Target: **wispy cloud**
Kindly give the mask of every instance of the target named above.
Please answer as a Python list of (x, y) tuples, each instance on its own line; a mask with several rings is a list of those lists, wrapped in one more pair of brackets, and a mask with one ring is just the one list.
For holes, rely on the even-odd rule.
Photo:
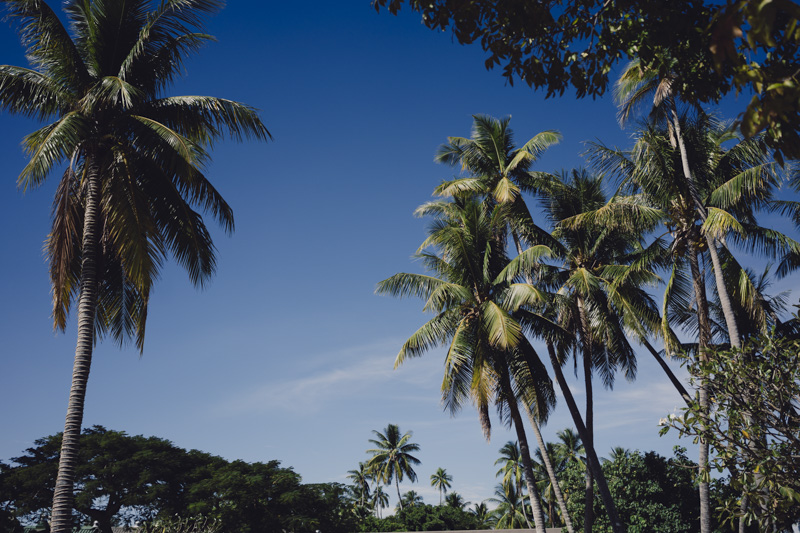
[(303, 373), (294, 378), (277, 380), (273, 378), (254, 388), (237, 393), (222, 403), (214, 410), (214, 414), (225, 416), (273, 411), (308, 414), (315, 413), (330, 407), (332, 403), (357, 397), (362, 401), (372, 394), (381, 394), (381, 401), (385, 401), (387, 392), (396, 390), (399, 398), (406, 402), (415, 399), (405, 389), (431, 385), (431, 380), (438, 379), (429, 371), (433, 361), (405, 366), (410, 367), (393, 370), (393, 356), (399, 342), (393, 341), (375, 345), (361, 346), (319, 355), (312, 357), (320, 370)]

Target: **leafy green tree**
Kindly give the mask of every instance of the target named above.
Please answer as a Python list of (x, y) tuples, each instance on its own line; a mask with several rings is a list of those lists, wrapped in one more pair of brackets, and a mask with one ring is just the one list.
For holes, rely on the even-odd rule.
[(473, 508), (468, 510), (475, 518), (479, 529), (490, 529), (492, 525), (491, 514), (490, 510), (485, 502), (475, 503)]
[[(495, 402), (500, 413), (516, 430), (525, 466), (525, 474), (537, 528), (543, 530), (543, 516), (530, 465), (530, 455), (519, 406), (520, 401), (544, 420), (554, 401), (552, 385), (538, 356), (522, 334), (522, 328), (508, 310), (516, 303), (540, 299), (541, 294), (535, 290), (518, 290), (520, 286), (497, 279), (509, 261), (505, 253), (505, 218), (484, 202), (456, 198), (451, 202), (436, 202), (423, 206), (418, 212), (436, 216), (428, 238), (417, 253), (436, 276), (401, 273), (379, 283), (377, 292), (400, 296), (415, 295), (427, 300), (425, 309), (438, 313), (406, 341), (398, 354), (395, 365), (399, 365), (408, 357), (418, 356), (436, 345), (449, 345), (442, 389), (444, 406), (455, 414), (467, 399), (475, 401), (485, 433), (491, 430), (487, 407)], [(422, 252), (429, 247), (436, 252)]]
[[(740, 117), (742, 133), (748, 137), (766, 129), (771, 145), (791, 158), (800, 158), (800, 90), (796, 78), (800, 63), (800, 42), (796, 30), (800, 14), (800, 6), (790, 0), (778, 0), (767, 3), (745, 0), (723, 4), (711, 1), (661, 4), (644, 1), (609, 3), (598, 0), (522, 2), (514, 0), (475, 0), (467, 2), (407, 0), (410, 8), (421, 13), (424, 22), (431, 30), (451, 28), (456, 39), (463, 44), (478, 42), (489, 55), (485, 64), (488, 69), (501, 64), (503, 74), (511, 83), (516, 77), (535, 88), (546, 88), (548, 96), (558, 95), (573, 87), (578, 97), (602, 95), (609, 87), (612, 68), (619, 60), (638, 58), (645, 69), (671, 73), (680, 83), (680, 91), (688, 100), (700, 103), (715, 103), (732, 90), (750, 92), (755, 94)], [(399, 10), (405, 0), (373, 0), (377, 10), (385, 5), (392, 14)], [(665, 64), (664, 58), (670, 58), (673, 64)]]
[[(89, 522), (96, 522), (103, 533), (110, 533), (112, 525), (124, 521), (150, 519), (163, 510), (181, 511), (186, 494), (180, 489), (190, 481), (189, 471), (214, 460), (210, 455), (189, 456), (186, 451), (173, 445), (168, 441), (156, 437), (130, 436), (123, 432), (107, 430), (99, 425), (83, 429), (77, 460), (75, 485), (78, 490), (72, 509)], [(10, 503), (16, 515), (31, 520), (41, 515), (51, 505), (61, 446), (61, 434), (38, 439), (34, 447), (27, 449), (25, 455), (13, 459), (15, 465), (0, 474), (0, 478), (13, 497)]]
[[(677, 449), (675, 458), (667, 459), (653, 452), (642, 454), (637, 451), (627, 454), (622, 454), (602, 464), (622, 520), (632, 533), (674, 533), (699, 531), (699, 501), (694, 481), (694, 466), (685, 455), (685, 450)], [(565, 492), (570, 495), (567, 503), (579, 521), (582, 513), (577, 512), (586, 502), (580, 495), (583, 482), (583, 470), (578, 463), (570, 463), (563, 474)], [(595, 513), (594, 531), (599, 533), (612, 531), (609, 520), (598, 497), (593, 502)]]
[(404, 477), (408, 477), (410, 481), (415, 482), (417, 477), (412, 465), (418, 465), (421, 461), (411, 454), (420, 450), (420, 446), (410, 441), (413, 433), (407, 432), (402, 435), (398, 426), (390, 423), (382, 433), (374, 429), (373, 432), (377, 438), (369, 441), (377, 447), (366, 451), (373, 455), (368, 464), (369, 469), (373, 471), (379, 482), (389, 484), (395, 480), (400, 509), (404, 507), (398, 484)]
[(442, 505), (442, 498), (443, 496), (451, 486), (452, 476), (446, 473), (446, 470), (440, 467), (431, 477), (431, 486), (438, 489), (440, 493), (440, 505)]
[(8, 15), (17, 25), (31, 68), (0, 65), (0, 107), (6, 111), (53, 122), (28, 135), (24, 141), (30, 159), (17, 180), (23, 189), (38, 187), (58, 164), (67, 163), (54, 203), (53, 227), (47, 244), (53, 290), (55, 327), (63, 329), (72, 301), (78, 299), (78, 341), (52, 514), (53, 532), (64, 533), (70, 530), (74, 475), (92, 352), (99, 333), (106, 332), (119, 341), (133, 335), (141, 351), (150, 290), (169, 251), (198, 286), (207, 282), (215, 270), (215, 256), (211, 236), (194, 206), (209, 211), (227, 232), (233, 229), (232, 210), (203, 174), (212, 141), (229, 131), (234, 138), (268, 139), (269, 134), (253, 108), (230, 100), (198, 96), (164, 97), (164, 92), (182, 69), (183, 61), (213, 37), (202, 32), (203, 17), (221, 9), (221, 0), (168, 0), (156, 4), (148, 0), (116, 1), (112, 0), (66, 1), (65, 6), (70, 32), (45, 2), (26, 0), (4, 0)]
[(402, 494), (400, 501), (401, 503), (398, 504), (398, 510), (404, 508), (420, 505), (424, 503), (423, 497), (415, 491), (411, 490)]
[(706, 410), (695, 400), (678, 416), (665, 419), (663, 433), (671, 427), (677, 428), (681, 435), (702, 436), (707, 439), (714, 453), (711, 465), (721, 471), (726, 468), (731, 477), (731, 486), (737, 491), (723, 502), (725, 515), (731, 522), (742, 513), (741, 499), (749, 502), (744, 511), (743, 521), (748, 524), (757, 523), (760, 531), (787, 530), (800, 518), (800, 440), (797, 430), (800, 420), (800, 341), (769, 336), (751, 340), (742, 350), (711, 352), (705, 360), (694, 360), (689, 365), (694, 380), (708, 380), (713, 401), (711, 411)]

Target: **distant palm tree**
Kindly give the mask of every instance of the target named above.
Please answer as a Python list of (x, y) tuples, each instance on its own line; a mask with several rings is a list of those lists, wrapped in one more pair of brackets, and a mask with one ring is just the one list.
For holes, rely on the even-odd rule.
[(373, 430), (377, 438), (369, 441), (377, 447), (366, 451), (374, 455), (368, 462), (369, 468), (380, 482), (388, 484), (395, 480), (400, 508), (403, 509), (403, 502), (400, 494), (399, 483), (405, 475), (413, 482), (417, 480), (417, 475), (412, 466), (417, 465), (421, 462), (410, 453), (420, 451), (420, 445), (410, 442), (413, 433), (409, 432), (402, 435), (398, 426), (394, 424), (389, 424), (383, 433)]
[(384, 491), (382, 485), (378, 484), (373, 492), (372, 501), (377, 517), (380, 518), (381, 516), (381, 509), (387, 508), (389, 503), (389, 498), (388, 494)]
[(445, 501), (448, 507), (450, 507), (462, 510), (470, 504), (470, 502), (464, 500), (462, 496), (456, 492), (452, 492), (446, 495)]
[(94, 345), (103, 332), (121, 342), (132, 336), (142, 351), (150, 290), (169, 253), (186, 269), (193, 283), (202, 286), (215, 271), (215, 252), (211, 236), (195, 208), (209, 211), (227, 232), (234, 228), (232, 210), (204, 175), (212, 142), (228, 132), (235, 138), (250, 137), (265, 140), (270, 136), (254, 108), (218, 97), (190, 96), (165, 97), (165, 91), (182, 71), (186, 58), (214, 37), (203, 33), (203, 16), (217, 12), (225, 4), (220, 0), (92, 0), (65, 0), (64, 5), (69, 24), (65, 27), (52, 9), (42, 0), (3, 0), (9, 18), (18, 24), (31, 69), (0, 64), (0, 110), (54, 122), (26, 136), (24, 143), (30, 157), (17, 181), (23, 189), (39, 187), (56, 167), (66, 165), (54, 201), (52, 229), (47, 244), (54, 305), (54, 327), (64, 329), (71, 304), (77, 299), (78, 331), (72, 381), (53, 502), (52, 531), (62, 533), (71, 529), (75, 464), (83, 417), (85, 396)]
[(492, 512), (496, 519), (495, 525), (495, 529), (519, 529), (528, 528), (528, 523), (523, 511), (524, 503), (522, 497), (517, 488), (513, 483), (497, 485), (494, 498), (489, 498), (487, 501), (497, 504), (496, 508)]
[(478, 523), (478, 527), (482, 529), (489, 529), (493, 526), (493, 522), (491, 518), (491, 512), (485, 502), (481, 502), (475, 504), (474, 508), (468, 510), (475, 518)]
[[(522, 499), (524, 500), (524, 492), (522, 483), (523, 469), (520, 450), (517, 442), (511, 441), (507, 441), (500, 450), (500, 457), (495, 461), (494, 465), (500, 465), (500, 469), (496, 473), (496, 477), (501, 477), (503, 485), (512, 484), (516, 487)], [(523, 506), (521, 511), (529, 528), (530, 522)]]
[(442, 505), (442, 501), (443, 495), (451, 486), (452, 477), (446, 473), (446, 470), (440, 467), (437, 470), (435, 474), (431, 475), (430, 479), (431, 481), (431, 486), (438, 489), (440, 493), (440, 505)]
[(360, 505), (365, 506), (370, 496), (370, 488), (369, 484), (371, 477), (369, 470), (366, 464), (360, 461), (359, 464), (358, 469), (348, 471), (347, 477), (353, 481), (356, 489), (356, 494), (359, 500)]
[(398, 507), (401, 509), (423, 504), (424, 502), (423, 497), (415, 491), (411, 490), (404, 493), (403, 494), (399, 501)]

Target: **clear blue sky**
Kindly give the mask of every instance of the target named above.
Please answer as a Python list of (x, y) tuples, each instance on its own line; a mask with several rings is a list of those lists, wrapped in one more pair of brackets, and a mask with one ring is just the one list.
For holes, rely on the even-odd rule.
[[(375, 14), (368, 1), (232, 2), (208, 27), (219, 40), (187, 64), (187, 73), (171, 94), (209, 94), (243, 101), (258, 107), (275, 140), (268, 144), (220, 142), (208, 175), (235, 210), (237, 230), (231, 238), (217, 231), (218, 275), (204, 291), (195, 290), (179, 267), (168, 265), (152, 296), (144, 356), (105, 341), (96, 347), (83, 424), (172, 439), (177, 445), (250, 461), (280, 460), (300, 473), (306, 482), (345, 481), (346, 472), (365, 458), (371, 431), (395, 422), (421, 445), (419, 483), (412, 487), (433, 504), (439, 499), (427, 480), (439, 466), (454, 476), (453, 488), (474, 503), (493, 495), (496, 451), (513, 436), (497, 424), (491, 443), (485, 443), (473, 408), (452, 419), (440, 406), (442, 352), (432, 352), (393, 372), (393, 359), (403, 340), (425, 321), (420, 302), (374, 296), (375, 283), (397, 272), (420, 269), (409, 258), (425, 235), (425, 221), (412, 218), (413, 208), (429, 199), (432, 188), (455, 171), (432, 162), (436, 149), (450, 135), (469, 136), (472, 114), (509, 115), (520, 143), (544, 129), (560, 129), (565, 140), (543, 157), (536, 168), (550, 171), (582, 165), (582, 141), (596, 139), (627, 147), (629, 136), (618, 127), (611, 99), (577, 101), (570, 96), (549, 100), (523, 86), (508, 87), (498, 71), (485, 71), (481, 49), (454, 44), (449, 34), (429, 31), (414, 14)], [(0, 211), (2, 262), (0, 319), (0, 461), (19, 455), (38, 438), (62, 431), (75, 344), (75, 323), (72, 319), (65, 334), (52, 332), (47, 266), (42, 252), (57, 175), (40, 189), (21, 194), (14, 182), (25, 161), (19, 142), (37, 124), (0, 113)], [(669, 454), (678, 439), (657, 437), (657, 421), (679, 405), (679, 397), (643, 353), (637, 382), (620, 381), (612, 393), (600, 391), (596, 403), (597, 442), (601, 456), (617, 445)], [(16, 34), (7, 23), (0, 23), (0, 64), (26, 64)], [(554, 440), (556, 431), (571, 425), (566, 409), (560, 407), (545, 429), (545, 439)], [(797, 277), (779, 282), (776, 289), (791, 288)]]

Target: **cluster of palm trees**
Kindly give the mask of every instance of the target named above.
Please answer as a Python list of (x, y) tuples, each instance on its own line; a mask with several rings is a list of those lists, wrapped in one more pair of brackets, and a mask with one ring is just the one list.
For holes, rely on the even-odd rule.
[[(517, 442), (509, 441), (500, 450), (500, 456), (495, 463), (499, 468), (495, 476), (502, 480), (495, 488), (495, 497), (487, 499), (495, 506), (493, 510), (483, 513), (479, 506), (475, 507), (474, 512), (483, 516), (482, 524), (497, 529), (506, 529), (531, 528), (531, 504), (523, 482), (523, 468), (520, 449)], [(584, 451), (580, 438), (573, 430), (568, 428), (556, 433), (559, 441), (555, 443), (547, 442), (544, 450), (538, 449), (533, 464), (534, 473), (537, 479), (537, 486), (545, 508), (546, 522), (549, 527), (560, 527), (565, 523), (555, 495), (555, 486), (550, 478), (545, 463), (545, 453), (558, 479), (570, 462), (576, 462), (585, 466)]]
[[(471, 138), (452, 137), (439, 149), (436, 160), (460, 168), (461, 175), (436, 187), (437, 200), (421, 205), (415, 215), (431, 218), (428, 236), (416, 252), (429, 273), (399, 273), (379, 283), (377, 293), (424, 298), (424, 310), (435, 315), (405, 342), (396, 357), (396, 366), (437, 346), (447, 346), (442, 392), (443, 404), (454, 414), (468, 401), (474, 404), (487, 437), (492, 429), (488, 411), (494, 406), (501, 421), (516, 430), (521, 476), (530, 501), (532, 522), (538, 532), (544, 532), (545, 516), (526, 429), (535, 435), (557, 512), (569, 532), (575, 531), (539, 429), (555, 405), (554, 376), (586, 452), (585, 532), (592, 531), (595, 489), (604, 503), (615, 533), (625, 530), (612, 499), (594, 447), (593, 386), (596, 378), (609, 389), (618, 374), (634, 380), (637, 367), (636, 344), (654, 357), (678, 391), (687, 401), (691, 396), (663, 358), (682, 355), (701, 358), (718, 345), (739, 347), (744, 336), (761, 333), (779, 321), (780, 302), (764, 295), (755, 275), (736, 260), (738, 254), (756, 252), (778, 260), (777, 274), (784, 275), (798, 265), (800, 245), (785, 234), (759, 226), (756, 216), (766, 210), (791, 214), (797, 221), (798, 204), (773, 198), (783, 177), (759, 138), (740, 140), (729, 126), (695, 108), (679, 112), (676, 80), (653, 76), (634, 63), (624, 72), (617, 93), (625, 119), (637, 103), (655, 93), (652, 117), (636, 132), (634, 147), (627, 151), (592, 143), (588, 156), (593, 168), (547, 173), (530, 168), (540, 154), (560, 138), (554, 130), (540, 133), (516, 148), (508, 120), (475, 115)], [(707, 461), (708, 447), (700, 444), (701, 532), (710, 531)], [(586, 403), (580, 410), (561, 370), (571, 359), (582, 370)], [(547, 225), (537, 224), (524, 195), (533, 196)], [(696, 394), (708, 405), (708, 387), (702, 383)], [(654, 296), (656, 290), (665, 291), (660, 304)]]

